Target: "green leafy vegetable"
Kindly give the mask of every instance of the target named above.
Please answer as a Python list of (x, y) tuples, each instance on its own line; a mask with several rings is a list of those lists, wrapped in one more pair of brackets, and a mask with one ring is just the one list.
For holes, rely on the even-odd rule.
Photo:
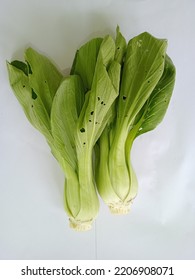
[[(77, 230), (87, 230), (91, 228), (92, 222), (98, 214), (99, 206), (98, 192), (113, 213), (127, 213), (133, 200), (137, 193), (137, 179), (130, 160), (130, 154), (134, 140), (140, 135), (155, 128), (162, 120), (166, 112), (174, 86), (175, 76), (175, 68), (171, 60), (166, 53), (167, 41), (156, 38), (146, 32), (139, 35), (130, 40), (127, 45), (125, 39), (117, 26), (115, 41), (108, 35), (103, 38), (94, 38), (79, 48), (76, 52), (72, 67), (69, 75), (64, 77), (49, 59), (29, 47), (25, 53), (25, 62), (15, 60), (7, 64), (10, 84), (29, 121), (37, 129), (44, 135), (53, 155), (59, 163), (65, 175), (64, 204), (65, 210), (69, 217), (71, 227)], [(93, 152), (95, 148), (95, 165), (93, 159)]]
[(97, 158), (96, 171), (96, 178), (98, 190), (102, 198), (108, 205), (112, 213), (128, 213), (131, 204), (137, 193), (138, 182), (130, 160), (130, 154), (133, 142), (135, 138), (144, 133), (155, 128), (163, 119), (169, 103), (173, 89), (175, 78), (175, 69), (171, 61), (166, 54), (167, 41), (157, 39), (147, 33), (143, 33), (129, 41), (124, 59), (123, 70), (121, 80), (121, 85), (118, 98), (116, 101), (116, 113), (112, 113), (115, 117), (110, 125), (108, 125), (98, 141), (99, 150), (96, 149)]
[(45, 56), (43, 56), (32, 49), (27, 49), (25, 54), (26, 64), (22, 62), (17, 62), (7, 63), (9, 75), (10, 83), (30, 122), (45, 136), (53, 154), (59, 162), (66, 176), (65, 183), (65, 209), (70, 218), (70, 225), (77, 230), (85, 230), (91, 227), (91, 223), (98, 213), (99, 206), (99, 202), (95, 186), (92, 162), (92, 156), (93, 148), (98, 138), (106, 125), (108, 113), (110, 107), (118, 95), (115, 85), (110, 77), (110, 69), (116, 69), (117, 80), (119, 83), (120, 70), (117, 62), (114, 61), (115, 47), (114, 41), (109, 35), (102, 39), (94, 39), (80, 48), (77, 53), (70, 76), (64, 77)]

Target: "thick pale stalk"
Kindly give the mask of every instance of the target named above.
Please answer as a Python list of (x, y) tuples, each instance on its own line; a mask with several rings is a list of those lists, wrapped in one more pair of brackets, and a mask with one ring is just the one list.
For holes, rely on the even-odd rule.
[(116, 214), (126, 214), (129, 212), (131, 204), (136, 192), (137, 188), (137, 181), (136, 176), (133, 170), (130, 159), (130, 153), (127, 159), (126, 152), (126, 144), (125, 140), (127, 137), (126, 133), (115, 134), (115, 138), (112, 142), (111, 147), (110, 146), (109, 130), (105, 130), (99, 141), (99, 161), (98, 165), (96, 169), (96, 177), (98, 190), (102, 198), (109, 207), (111, 213)]
[(92, 151), (91, 147), (83, 147), (82, 149), (78, 149), (78, 169), (76, 173), (75, 171), (75, 176), (67, 177), (65, 185), (65, 208), (69, 216), (70, 223), (70, 227), (78, 231), (85, 231), (90, 229), (94, 219), (97, 215), (99, 208), (99, 202), (94, 183), (93, 175), (92, 162)]

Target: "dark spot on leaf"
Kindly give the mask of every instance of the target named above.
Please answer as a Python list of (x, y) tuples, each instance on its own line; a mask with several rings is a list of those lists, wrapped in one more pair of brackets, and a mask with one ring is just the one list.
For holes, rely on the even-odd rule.
[(105, 106), (107, 104), (104, 103), (103, 105)]
[(148, 80), (148, 83), (150, 83), (150, 80)]
[(117, 47), (118, 51), (120, 48), (121, 47)]
[(37, 98), (37, 94), (35, 93), (33, 89), (32, 90), (32, 99), (36, 100), (35, 99)]
[(15, 60), (11, 62), (11, 65), (15, 66), (16, 68), (22, 70), (25, 75), (28, 76), (28, 68), (26, 64), (27, 63), (25, 63), (21, 61)]
[(123, 100), (126, 100), (126, 96), (123, 96)]
[(84, 146), (86, 143), (87, 142), (83, 142)]
[(80, 130), (81, 133), (84, 133), (85, 131), (84, 127), (83, 129), (82, 127)]
[(93, 115), (94, 113), (94, 111), (90, 111), (92, 112), (89, 114)]
[(46, 83), (47, 83), (46, 79), (45, 82)]
[(23, 88), (25, 88), (25, 85), (23, 85)]
[(89, 122), (92, 122), (91, 118), (90, 120), (89, 118)]
[(95, 124), (98, 124), (98, 122), (95, 122)]
[(103, 105), (104, 103), (102, 100), (101, 104)]
[(32, 108), (35, 106), (31, 105)]
[(98, 101), (100, 101), (100, 97), (99, 96), (97, 97)]

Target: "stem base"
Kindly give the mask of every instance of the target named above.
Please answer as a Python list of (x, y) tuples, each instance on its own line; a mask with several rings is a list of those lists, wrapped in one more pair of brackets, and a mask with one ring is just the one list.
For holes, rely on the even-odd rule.
[(132, 201), (128, 201), (130, 202), (123, 202), (119, 203), (111, 204), (108, 205), (111, 213), (117, 215), (124, 215), (129, 213), (131, 207)]
[(76, 231), (87, 231), (91, 229), (92, 227), (92, 221), (94, 220), (84, 221), (80, 221), (74, 220), (70, 218), (69, 220), (69, 224), (70, 228), (74, 229)]

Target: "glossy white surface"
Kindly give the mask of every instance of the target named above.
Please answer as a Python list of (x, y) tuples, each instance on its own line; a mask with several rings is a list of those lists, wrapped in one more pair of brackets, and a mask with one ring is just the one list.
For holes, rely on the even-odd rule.
[[(195, 149), (195, 134), (194, 130), (195, 108), (195, 88), (194, 77), (195, 45), (194, 21), (195, 4), (194, 0), (128, 0), (104, 0), (92, 1), (44, 0), (40, 1), (14, 0), (0, 0), (0, 176), (0, 259), (195, 259), (195, 253)], [(174, 93), (166, 116), (162, 124), (154, 131), (142, 136), (135, 142), (132, 153), (133, 162), (139, 181), (139, 192), (129, 215), (117, 217), (111, 215), (105, 205), (101, 203), (100, 212), (91, 232), (79, 233), (69, 229), (67, 217), (63, 210), (63, 190), (64, 176), (50, 152), (43, 137), (28, 122), (9, 85), (5, 61), (13, 59), (22, 59), (24, 50), (29, 45), (46, 54), (62, 69), (70, 68), (76, 49), (90, 38), (107, 34), (113, 34), (118, 23), (127, 40), (145, 30), (157, 37), (167, 38), (169, 43), (168, 52), (176, 66), (177, 78)]]

